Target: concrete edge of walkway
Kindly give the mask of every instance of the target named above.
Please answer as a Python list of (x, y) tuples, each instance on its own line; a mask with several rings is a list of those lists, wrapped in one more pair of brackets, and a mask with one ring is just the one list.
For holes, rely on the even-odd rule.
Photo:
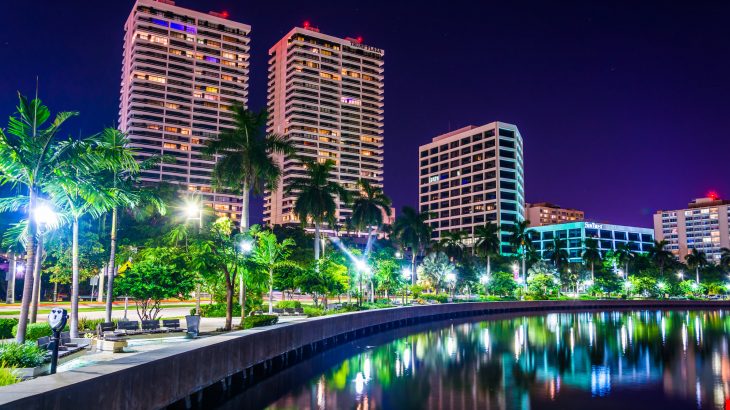
[(569, 300), (560, 301), (498, 302), (458, 303), (381, 309), (319, 317), (260, 328), (231, 332), (89, 366), (0, 388), (0, 407), (11, 409), (60, 409), (64, 408), (79, 409), (90, 408), (123, 409), (161, 408), (185, 399), (207, 387), (222, 381), (224, 386), (235, 376), (245, 379), (254, 366), (270, 366), (275, 359), (280, 366), (286, 365), (291, 357), (298, 357), (304, 352), (312, 353), (332, 345), (383, 330), (428, 321), (458, 317), (487, 315), (499, 313), (605, 309), (663, 309), (730, 308), (730, 301), (675, 301)]

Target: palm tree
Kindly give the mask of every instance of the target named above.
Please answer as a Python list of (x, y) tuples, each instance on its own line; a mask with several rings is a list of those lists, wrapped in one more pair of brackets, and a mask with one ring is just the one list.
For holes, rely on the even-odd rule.
[(352, 206), (352, 217), (350, 222), (360, 231), (367, 230), (368, 236), (365, 252), (366, 259), (372, 247), (373, 228), (378, 229), (383, 225), (383, 213), (390, 214), (391, 199), (385, 195), (381, 187), (372, 185), (368, 180), (360, 179), (358, 183), (361, 190), (359, 196), (354, 199)]
[(323, 162), (316, 162), (309, 160), (303, 160), (306, 171), (306, 176), (293, 179), (286, 189), (286, 193), (294, 193), (296, 197), (294, 208), (294, 213), (304, 225), (310, 218), (314, 225), (315, 231), (314, 248), (315, 260), (320, 258), (320, 229), (323, 223), (328, 222), (333, 226), (336, 216), (336, 199), (348, 204), (351, 195), (344, 187), (334, 180), (332, 173), (335, 164), (331, 159)]
[(475, 244), (480, 255), (486, 257), (487, 265), (487, 277), (491, 277), (491, 256), (500, 254), (501, 240), (499, 236), (500, 232), (500, 226), (489, 221), (486, 225), (477, 227), (475, 230), (476, 243)]
[(688, 254), (685, 258), (687, 264), (690, 269), (695, 269), (696, 273), (696, 283), (699, 284), (699, 270), (704, 267), (708, 265), (708, 262), (705, 253), (694, 248), (693, 248), (690, 254)]
[(444, 252), (439, 251), (430, 253), (424, 258), (418, 272), (431, 284), (436, 292), (442, 285), (446, 279), (447, 274), (454, 272), (455, 267)]
[(39, 191), (65, 152), (66, 145), (56, 142), (57, 133), (65, 121), (76, 114), (75, 112), (61, 112), (43, 129), (50, 117), (50, 111), (37, 97), (30, 101), (19, 94), (19, 101), (16, 114), (9, 119), (7, 130), (0, 129), (0, 185), (9, 184), (14, 187), (23, 187), (27, 192), (26, 216), (28, 220), (25, 243), (26, 259), (22, 300), (16, 340), (20, 343), (24, 342), (33, 287), (33, 276), (38, 229), (33, 213), (36, 206)]
[(591, 272), (591, 280), (593, 283), (595, 279), (594, 272), (595, 264), (600, 264), (602, 259), (601, 254), (598, 248), (598, 241), (593, 238), (587, 238), (584, 245), (585, 245), (582, 256), (584, 262), (590, 264)]
[(616, 246), (614, 253), (617, 258), (618, 262), (624, 265), (624, 279), (628, 279), (629, 269), (629, 263), (634, 259), (634, 253), (631, 247), (630, 243), (621, 243)]
[(669, 242), (665, 240), (660, 241), (655, 241), (648, 251), (648, 255), (655, 265), (659, 267), (660, 277), (663, 277), (664, 268), (666, 264), (670, 262), (673, 254), (665, 249)]
[(42, 189), (66, 210), (70, 215), (72, 227), (72, 274), (70, 328), (71, 337), (78, 338), (78, 321), (79, 271), (79, 222), (82, 217), (88, 214), (95, 218), (117, 205), (114, 193), (99, 187), (99, 171), (111, 165), (101, 154), (103, 152), (94, 141), (95, 136), (84, 140), (68, 142), (73, 146), (66, 151), (70, 154), (57, 165), (53, 172), (53, 179), (44, 184)]
[[(118, 212), (121, 207), (135, 207), (142, 202), (153, 204), (161, 214), (165, 214), (165, 205), (152, 190), (139, 186), (138, 178), (140, 171), (157, 165), (160, 159), (156, 156), (148, 158), (140, 163), (135, 160), (133, 149), (129, 147), (129, 140), (125, 134), (115, 128), (106, 128), (95, 141), (95, 150), (105, 163), (105, 169), (99, 176), (97, 185), (110, 191), (117, 201), (111, 207), (111, 215), (109, 260), (106, 272), (106, 297), (105, 320), (111, 322), (113, 296), (113, 284), (116, 267), (115, 261), (117, 248)], [(104, 284), (100, 280), (100, 287)]]
[(730, 249), (726, 248), (721, 248), (720, 251), (720, 266), (726, 269), (726, 270), (730, 268)]
[(442, 238), (437, 244), (437, 248), (442, 251), (453, 261), (462, 257), (464, 253), (465, 247), (464, 241), (465, 241), (467, 234), (465, 231), (457, 231), (455, 232), (446, 232), (442, 234)]
[(269, 314), (273, 314), (273, 298), (274, 268), (280, 263), (286, 260), (291, 253), (291, 247), (295, 245), (294, 239), (289, 238), (285, 238), (282, 242), (278, 242), (275, 233), (268, 231), (263, 231), (258, 236), (258, 243), (255, 249), (253, 260), (255, 262), (268, 270), (269, 278)]
[(411, 279), (412, 285), (416, 285), (416, 259), (419, 253), (424, 251), (431, 238), (431, 228), (426, 222), (430, 216), (427, 212), (418, 213), (413, 207), (404, 206), (402, 210), (401, 214), (397, 217), (393, 225), (393, 235), (403, 247), (407, 247), (411, 249)]
[(557, 271), (560, 272), (562, 266), (566, 264), (568, 260), (569, 255), (565, 249), (565, 242), (559, 238), (555, 237), (552, 244), (549, 244), (550, 254), (550, 259)]
[(510, 241), (509, 241), (513, 248), (513, 252), (521, 255), (522, 267), (522, 276), (523, 282), (526, 278), (526, 258), (528, 249), (531, 245), (529, 234), (527, 231), (530, 221), (524, 220), (508, 226), (508, 231), (510, 234)]
[(281, 173), (280, 164), (272, 155), (289, 155), (293, 153), (293, 147), (290, 142), (276, 134), (264, 134), (267, 118), (267, 113), (264, 109), (256, 113), (246, 109), (243, 104), (238, 103), (232, 106), (233, 119), (236, 127), (221, 132), (217, 138), (208, 141), (205, 151), (208, 155), (219, 155), (213, 173), (213, 178), (216, 185), (220, 187), (228, 188), (241, 193), (242, 199), (242, 207), (240, 225), (240, 231), (244, 232), (249, 226), (249, 204), (251, 194), (260, 195), (264, 189), (275, 190), (278, 184)]

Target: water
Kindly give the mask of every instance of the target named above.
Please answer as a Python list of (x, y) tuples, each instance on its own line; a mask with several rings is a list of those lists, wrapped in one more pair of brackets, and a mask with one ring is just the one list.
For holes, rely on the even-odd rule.
[(493, 318), (482, 321), (442, 322), (401, 329), (352, 342), (315, 356), (261, 382), (223, 404), (223, 408), (314, 409), (554, 409), (730, 409), (730, 361), (728, 357), (728, 331), (730, 327), (730, 311), (641, 311), (634, 312), (557, 313), (533, 316)]

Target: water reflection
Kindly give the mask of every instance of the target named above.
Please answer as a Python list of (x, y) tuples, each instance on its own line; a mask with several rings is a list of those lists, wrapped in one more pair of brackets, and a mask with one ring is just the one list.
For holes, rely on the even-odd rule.
[(671, 312), (659, 311), (634, 312), (565, 313), (461, 324), (415, 334), (363, 351), (328, 369), (321, 369), (318, 377), (301, 381), (300, 386), (287, 386), (291, 391), (268, 406), (272, 409), (310, 408), (327, 409), (352, 408), (358, 409), (483, 408), (487, 409), (580, 408), (589, 405), (595, 408), (683, 408), (710, 408), (723, 409), (730, 398), (730, 367), (727, 332), (730, 327), (730, 315), (721, 311), (706, 312), (694, 311)]

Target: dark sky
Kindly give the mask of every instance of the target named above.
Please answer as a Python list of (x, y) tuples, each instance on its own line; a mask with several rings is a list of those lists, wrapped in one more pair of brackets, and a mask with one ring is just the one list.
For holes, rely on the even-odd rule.
[[(653, 210), (679, 207), (712, 189), (730, 197), (727, 167), (730, 120), (730, 2), (676, 1), (466, 1), (291, 1), (179, 0), (176, 4), (202, 11), (227, 10), (232, 19), (252, 25), (251, 108), (265, 106), (267, 49), (293, 27), (307, 20), (329, 35), (363, 37), (366, 44), (385, 49), (385, 187), (397, 207), (417, 204), (417, 147), (439, 134), (470, 124), (479, 125), (496, 120), (517, 124), (525, 140), (526, 196), (528, 201), (548, 201), (585, 210), (588, 219), (650, 227)], [(82, 114), (65, 129), (70, 133), (88, 134), (115, 123), (117, 118), (123, 27), (133, 0), (6, 1), (0, 26), (0, 127), (14, 110), (16, 90), (32, 94), (36, 75), (40, 78), (41, 97), (54, 110), (78, 110)], [(260, 216), (260, 201), (252, 215)]]

